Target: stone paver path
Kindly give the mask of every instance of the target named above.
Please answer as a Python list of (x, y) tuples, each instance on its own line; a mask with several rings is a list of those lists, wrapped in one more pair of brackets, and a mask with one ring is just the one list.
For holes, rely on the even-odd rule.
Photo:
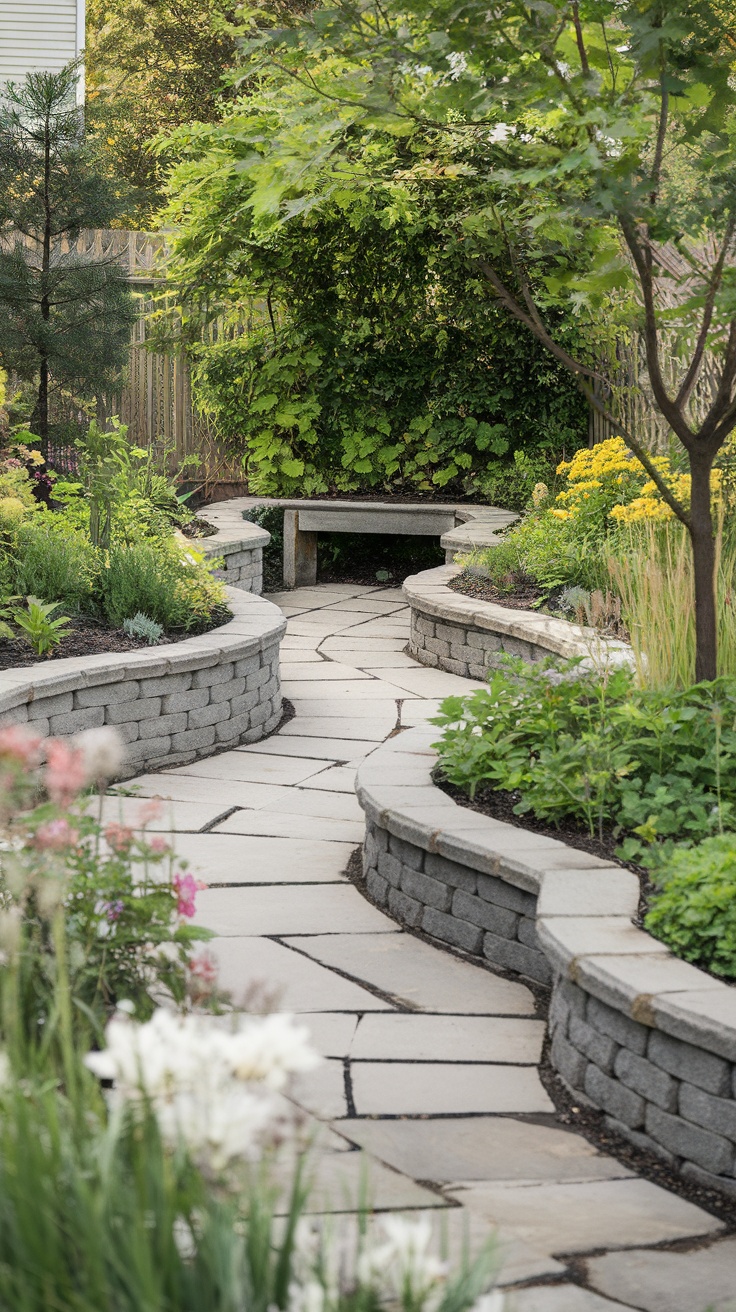
[[(329, 585), (275, 595), (289, 621), (281, 653), (284, 694), (296, 713), (270, 740), (129, 783), (141, 795), (171, 798), (162, 827), (176, 830), (176, 849), (210, 885), (198, 898), (198, 918), (219, 935), (213, 942), (223, 985), (247, 1006), (257, 997), (301, 1014), (325, 1060), (295, 1091), (300, 1106), (330, 1128), (321, 1135), (313, 1209), (352, 1210), (363, 1186), (367, 1153), (370, 1197), (376, 1209), (434, 1209), (451, 1240), (467, 1227), (471, 1240), (498, 1231), (507, 1312), (613, 1312), (624, 1307), (654, 1312), (725, 1312), (736, 1307), (736, 1241), (713, 1216), (642, 1178), (559, 1125), (537, 1070), (545, 1026), (529, 989), (413, 937), (364, 899), (343, 873), (363, 834), (363, 817), (353, 792), (355, 766), (389, 735), (427, 720), (447, 693), (467, 691), (472, 682), (421, 666), (405, 654), (409, 615), (399, 590)], [(133, 821), (139, 803), (125, 796), (106, 804)]]

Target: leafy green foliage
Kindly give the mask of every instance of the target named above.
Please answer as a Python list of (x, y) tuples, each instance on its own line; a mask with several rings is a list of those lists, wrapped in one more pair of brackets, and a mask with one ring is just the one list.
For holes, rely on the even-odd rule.
[(664, 865), (657, 869), (656, 881), (660, 888), (653, 898), (645, 921), (646, 927), (652, 934), (661, 939), (679, 956), (703, 966), (718, 975), (736, 978), (736, 835), (729, 833), (709, 838), (693, 848), (675, 848)]
[(36, 597), (29, 595), (26, 599), (26, 606), (11, 609), (10, 616), (25, 637), (34, 652), (40, 656), (50, 655), (54, 648), (58, 646), (70, 621), (68, 617), (55, 615), (59, 608), (59, 602), (45, 603)]
[(142, 542), (136, 545), (114, 546), (110, 551), (101, 574), (101, 608), (106, 619), (113, 627), (119, 627), (139, 611), (168, 632), (175, 630), (187, 631), (206, 624), (216, 610), (225, 607), (224, 585), (214, 577), (206, 564), (191, 554), (188, 560), (174, 544)]
[(72, 614), (89, 613), (94, 610), (93, 598), (99, 574), (99, 559), (88, 538), (74, 530), (65, 520), (63, 516), (41, 512), (19, 527), (9, 564), (12, 573), (11, 590), (24, 595), (33, 594), (47, 601), (59, 601)]
[[(178, 226), (170, 275), (183, 313), (183, 334), (195, 362), (197, 396), (235, 450), (243, 451), (251, 490), (266, 495), (389, 487), (441, 492), (527, 499), (531, 471), (547, 476), (564, 449), (570, 454), (586, 435), (587, 408), (562, 370), (490, 299), (457, 226), (457, 209), (479, 204), (484, 190), (472, 143), (461, 137), (438, 158), (419, 145), (409, 153), (384, 132), (355, 141), (355, 166), (339, 182), (326, 178), (311, 207), (298, 206), (278, 225), (260, 218), (252, 203), (268, 134), (285, 130), (292, 106), (276, 80), (261, 92), (255, 87), (220, 126), (183, 133), (175, 140), (188, 157), (173, 173), (169, 217)], [(224, 313), (234, 329), (211, 340), (202, 328), (213, 313)], [(587, 347), (573, 322), (559, 326), (563, 337), (585, 353)], [(392, 176), (368, 189), (365, 182), (372, 169)]]
[(674, 694), (637, 688), (629, 669), (612, 670), (603, 677), (577, 660), (555, 666), (549, 661), (531, 664), (506, 657), (503, 667), (489, 674), (489, 689), (444, 700), (437, 722), (445, 731), (438, 747), (443, 776), (472, 794), (482, 781), (520, 795), (514, 810), (555, 824), (568, 817), (584, 825), (592, 835), (611, 828), (619, 838), (624, 859), (657, 862), (670, 854), (675, 842), (695, 843), (721, 830), (736, 827), (736, 680), (724, 678)]

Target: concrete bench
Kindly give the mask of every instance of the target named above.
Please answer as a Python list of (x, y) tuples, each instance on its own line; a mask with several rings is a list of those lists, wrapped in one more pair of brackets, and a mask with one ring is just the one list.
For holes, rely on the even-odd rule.
[(460, 552), (493, 543), (496, 534), (518, 518), (515, 514), (495, 507), (429, 503), (409, 504), (395, 502), (298, 500), (261, 500), (254, 498), (252, 505), (278, 505), (284, 508), (284, 582), (287, 587), (309, 586), (317, 581), (317, 536), (319, 532), (378, 534), (405, 536), (439, 537), (449, 562)]

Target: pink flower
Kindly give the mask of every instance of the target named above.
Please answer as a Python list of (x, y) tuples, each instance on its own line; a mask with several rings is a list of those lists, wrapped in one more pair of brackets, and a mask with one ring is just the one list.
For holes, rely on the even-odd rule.
[(197, 890), (201, 891), (209, 889), (209, 884), (207, 882), (197, 878), (196, 882), (196, 886)]
[(134, 833), (132, 829), (121, 824), (115, 822), (109, 824), (104, 831), (105, 840), (114, 851), (119, 854), (126, 852), (130, 847), (133, 841)]
[(180, 916), (190, 918), (194, 916), (196, 909), (195, 901), (197, 888), (197, 883), (191, 874), (176, 873), (173, 877), (173, 885), (178, 895), (177, 911)]
[(75, 845), (79, 837), (78, 831), (72, 828), (66, 818), (57, 818), (39, 826), (35, 833), (33, 840), (35, 846), (43, 850), (49, 850), (58, 851)]
[(118, 899), (116, 901), (104, 904), (104, 909), (108, 922), (113, 923), (120, 917), (124, 909), (124, 902)]
[(189, 976), (189, 989), (193, 1000), (203, 999), (211, 995), (217, 985), (218, 971), (217, 963), (212, 954), (205, 950), (195, 957), (191, 958), (188, 964)]
[(168, 842), (162, 837), (156, 836), (150, 840), (149, 846), (151, 852), (157, 855), (164, 854), (170, 850)]
[(46, 745), (46, 759), (45, 786), (51, 800), (57, 804), (64, 806), (69, 805), (87, 782), (87, 775), (82, 750), (71, 746), (63, 740), (51, 738)]
[(155, 797), (143, 803), (140, 809), (138, 820), (139, 826), (144, 828), (151, 822), (160, 818), (163, 810), (161, 798)]
[(0, 731), (0, 757), (7, 757), (28, 769), (38, 763), (39, 749), (42, 739), (19, 726), (10, 726)]

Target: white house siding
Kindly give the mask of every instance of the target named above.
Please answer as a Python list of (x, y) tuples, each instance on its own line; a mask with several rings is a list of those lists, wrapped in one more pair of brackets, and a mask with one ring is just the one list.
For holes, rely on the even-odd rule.
[(8, 81), (22, 81), (27, 73), (33, 71), (57, 71), (80, 53), (84, 44), (84, 0), (0, 0), (0, 83)]

